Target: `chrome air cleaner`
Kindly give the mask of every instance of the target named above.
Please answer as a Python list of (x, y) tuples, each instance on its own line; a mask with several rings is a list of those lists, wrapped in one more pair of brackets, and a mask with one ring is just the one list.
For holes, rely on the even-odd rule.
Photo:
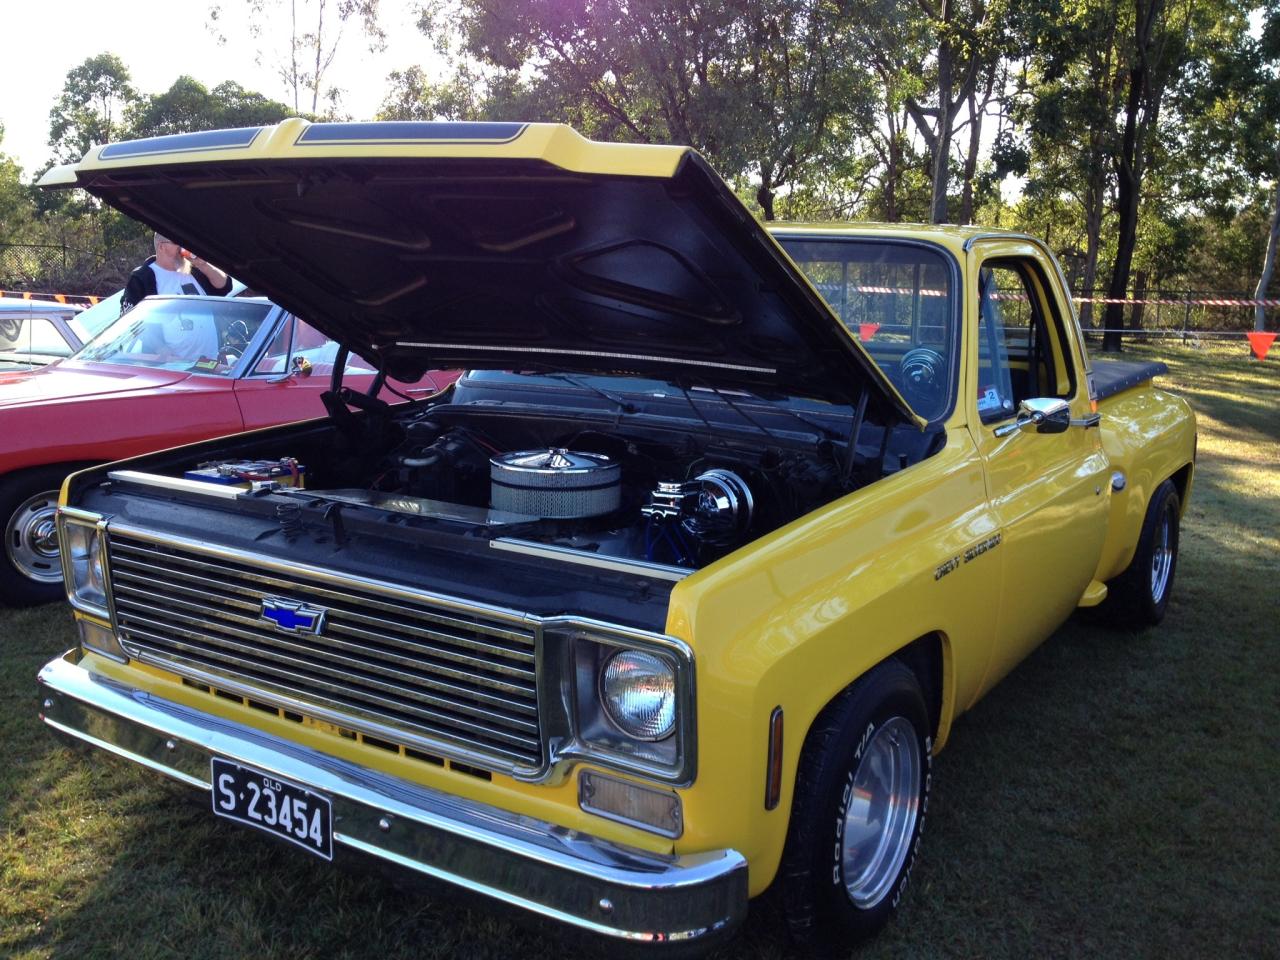
[(491, 504), (494, 509), (551, 519), (580, 519), (607, 514), (619, 508), (621, 493), (621, 466), (603, 455), (557, 449), (508, 453), (491, 459)]

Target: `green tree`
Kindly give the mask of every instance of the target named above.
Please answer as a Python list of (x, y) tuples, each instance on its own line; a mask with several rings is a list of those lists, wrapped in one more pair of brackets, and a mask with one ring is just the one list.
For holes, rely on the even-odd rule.
[[(1123, 60), (1117, 48), (1122, 13), (1121, 0), (1078, 0), (1063, 5), (1028, 3), (1017, 8), (1014, 28), (1027, 61), (1026, 79), (1019, 93), (1015, 114), (1028, 132), (1029, 159), (1027, 193), (1037, 200), (1056, 193), (1068, 201), (1067, 216), (1083, 228), (1083, 252), (1079, 282), (1086, 291), (1094, 292), (1109, 201), (1114, 190), (1115, 174), (1110, 158), (1113, 146), (1113, 119), (1119, 111), (1123, 81)], [(1083, 325), (1092, 326), (1093, 303), (1085, 302), (1080, 310)]]
[[(24, 242), (28, 240), (32, 231), (36, 208), (30, 188), (22, 182), (22, 168), (9, 156), (0, 151), (0, 242), (7, 243)], [(4, 128), (0, 123), (0, 144), (3, 144)], [(0, 272), (5, 268), (0, 263)]]
[[(293, 113), (320, 114), (322, 101), (329, 103), (328, 114), (335, 114), (342, 91), (325, 85), (326, 77), (337, 56), (350, 24), (357, 21), (371, 53), (385, 49), (385, 34), (380, 25), (379, 0), (243, 0), (249, 10), (251, 35), (260, 41), (265, 37), (276, 36), (279, 20), (287, 17), (287, 36), (283, 47), (269, 47), (259, 50), (259, 59), (269, 58), (291, 98)], [(216, 4), (210, 9), (210, 18), (216, 22), (222, 15), (221, 4)]]
[[(700, 0), (678, 5), (660, 0), (460, 0), (461, 53), (506, 81), (490, 88), (479, 109), (486, 117), (507, 112), (514, 105), (539, 112), (524, 118), (566, 121), (598, 139), (692, 144), (729, 178), (750, 175), (763, 216), (771, 219), (779, 190), (799, 182), (817, 165), (831, 162), (846, 146), (836, 141), (836, 131), (851, 118), (871, 110), (868, 75), (853, 55), (848, 8), (835, 0)], [(419, 27), (431, 36), (449, 29), (451, 12), (437, 6), (425, 10)]]
[(77, 161), (93, 146), (117, 140), (125, 128), (126, 111), (138, 99), (128, 69), (116, 54), (103, 53), (88, 59), (68, 72), (62, 93), (50, 113), (50, 127), (49, 146), (53, 147), (55, 162), (65, 163)]
[[(1180, 90), (1180, 105), (1192, 118), (1187, 148), (1199, 161), (1192, 165), (1191, 174), (1201, 182), (1201, 189), (1219, 208), (1218, 225), (1225, 225), (1235, 211), (1257, 206), (1258, 186), (1270, 183), (1269, 221), (1254, 290), (1255, 299), (1264, 299), (1273, 279), (1280, 237), (1280, 5), (1271, 0), (1253, 11), (1239, 10), (1226, 29), (1218, 29), (1210, 54), (1195, 77)], [(1263, 330), (1266, 322), (1266, 308), (1257, 305), (1254, 312), (1254, 329)], [(1260, 24), (1258, 32), (1246, 28), (1250, 19)]]
[[(926, 144), (931, 160), (932, 195), (929, 220), (934, 223), (948, 222), (948, 194), (951, 180), (952, 142), (966, 107), (974, 134), (970, 151), (976, 155), (980, 139), (981, 117), (992, 94), (999, 64), (1008, 40), (1003, 25), (1007, 14), (1002, 0), (916, 0), (931, 42), (925, 59), (918, 63), (919, 74), (927, 79), (927, 94), (907, 96), (905, 103), (919, 133)], [(980, 109), (977, 102), (980, 89), (986, 96)], [(903, 12), (890, 7), (889, 16), (903, 16)], [(968, 183), (972, 182), (973, 170), (968, 170)]]
[(275, 123), (291, 115), (290, 109), (283, 104), (246, 90), (233, 81), (226, 81), (209, 90), (189, 76), (181, 76), (163, 93), (141, 97), (132, 107), (129, 114), (129, 136), (136, 138), (149, 137), (203, 130), (265, 125)]

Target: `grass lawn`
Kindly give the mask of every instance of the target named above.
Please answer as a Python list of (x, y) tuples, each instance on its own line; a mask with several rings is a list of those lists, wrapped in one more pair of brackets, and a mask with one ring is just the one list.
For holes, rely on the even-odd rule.
[[(938, 759), (923, 855), (897, 920), (858, 957), (1280, 957), (1280, 598), (1280, 359), (1251, 363), (1242, 344), (1195, 349), (1172, 343), (1139, 349), (1170, 363), (1166, 385), (1188, 396), (1200, 416), (1199, 461), (1170, 614), (1160, 630), (1125, 635), (1081, 617), (1068, 623), (957, 725), (950, 745)], [(0, 958), (393, 958), (549, 956), (595, 951), (556, 927), (494, 910), (488, 901), (393, 881), (364, 866), (338, 870), (253, 833), (215, 822), (183, 789), (104, 756), (73, 753), (55, 742), (37, 722), (34, 677), (41, 664), (70, 644), (71, 619), (62, 604), (28, 611), (0, 610)], [(741, 936), (715, 954), (725, 959), (790, 956), (777, 903), (768, 895), (755, 903)]]

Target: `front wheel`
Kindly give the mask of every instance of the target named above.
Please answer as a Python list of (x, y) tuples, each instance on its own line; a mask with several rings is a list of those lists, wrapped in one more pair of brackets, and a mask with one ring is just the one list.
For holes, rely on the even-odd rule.
[(4, 549), (0, 559), (0, 601), (11, 606), (26, 606), (55, 601), (63, 596), (62, 577), (55, 521), (60, 486), (67, 469), (49, 468), (14, 475), (0, 480), (0, 521), (3, 525)]
[(788, 837), (782, 865), (782, 894), (792, 935), (803, 944), (823, 953), (840, 951), (876, 933), (887, 922), (907, 886), (918, 851), (931, 785), (932, 739), (924, 697), (914, 674), (900, 662), (892, 659), (876, 667), (837, 697), (816, 720), (802, 751)]

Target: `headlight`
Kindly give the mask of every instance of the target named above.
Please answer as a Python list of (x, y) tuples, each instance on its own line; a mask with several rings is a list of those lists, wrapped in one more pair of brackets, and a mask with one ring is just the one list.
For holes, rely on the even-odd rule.
[(696, 772), (696, 704), (694, 652), (680, 639), (605, 624), (573, 622), (563, 631), (567, 645), (548, 644), (551, 672), (560, 668), (556, 652), (562, 650), (570, 656), (563, 665), (565, 680), (561, 702), (570, 709), (564, 719), (568, 736), (554, 742), (552, 761), (575, 758), (652, 780), (679, 785), (692, 783)]
[(107, 596), (106, 577), (98, 518), (87, 515), (74, 515), (66, 511), (59, 511), (58, 519), (60, 547), (68, 597), (73, 606), (83, 611), (103, 616), (107, 616)]
[(670, 735), (674, 729), (676, 713), (676, 680), (674, 668), (658, 656), (635, 650), (623, 650), (610, 657), (601, 674), (601, 699), (609, 718), (621, 731), (640, 740), (651, 741), (661, 740)]

